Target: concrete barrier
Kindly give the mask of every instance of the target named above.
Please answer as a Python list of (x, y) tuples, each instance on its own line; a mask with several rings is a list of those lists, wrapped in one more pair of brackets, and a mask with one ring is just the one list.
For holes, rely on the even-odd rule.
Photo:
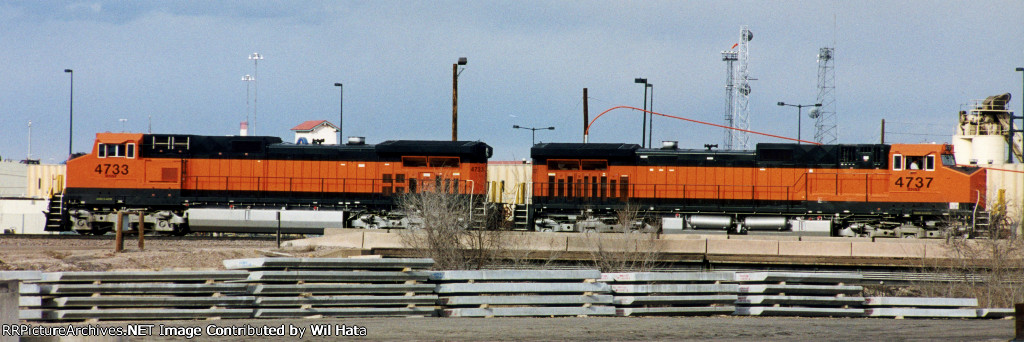
[(685, 235), (662, 235), (662, 236), (657, 245), (656, 245), (660, 252), (665, 253), (705, 254), (707, 253), (707, 239), (697, 239), (691, 238)]
[(924, 258), (927, 244), (913, 243), (868, 242), (852, 242), (851, 251), (851, 257), (900, 258)]
[(778, 255), (779, 249), (779, 241), (765, 240), (719, 240), (711, 239), (707, 241), (707, 254), (728, 255)]
[(586, 233), (582, 234), (569, 234), (567, 240), (567, 246), (566, 251), (571, 252), (593, 252), (591, 251), (629, 252), (636, 251), (639, 246), (642, 250), (649, 249), (653, 249), (659, 244), (659, 240), (653, 238), (648, 234), (613, 234), (591, 233)]
[(851, 255), (851, 242), (821, 241), (779, 241), (778, 255), (789, 256), (828, 256), (847, 257)]
[(562, 251), (566, 251), (570, 234), (554, 233), (510, 233), (507, 243), (505, 247), (512, 250), (525, 251), (547, 252)]
[(925, 257), (932, 259), (949, 259), (958, 257), (956, 252), (948, 246), (944, 244), (926, 244), (925, 247)]
[(363, 239), (362, 248), (367, 250), (377, 248), (403, 248), (407, 247), (402, 243), (400, 233), (393, 233), (381, 232), (366, 230), (363, 234)]

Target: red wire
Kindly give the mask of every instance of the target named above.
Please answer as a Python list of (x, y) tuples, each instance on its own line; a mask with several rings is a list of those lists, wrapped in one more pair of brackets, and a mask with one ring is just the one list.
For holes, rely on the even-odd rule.
[(596, 120), (605, 114), (613, 110), (625, 108), (644, 112), (665, 117), (677, 119), (721, 128), (729, 129), (766, 136), (776, 138), (800, 142), (817, 145), (823, 145), (816, 142), (802, 140), (765, 133), (743, 129), (726, 126), (680, 117), (649, 111), (634, 107), (628, 106), (616, 106), (604, 111), (594, 118), (587, 126), (585, 130), (585, 134), (589, 135), (589, 129)]

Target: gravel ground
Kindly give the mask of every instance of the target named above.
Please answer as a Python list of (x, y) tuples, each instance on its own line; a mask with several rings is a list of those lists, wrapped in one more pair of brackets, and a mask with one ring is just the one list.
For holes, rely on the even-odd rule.
[(276, 249), (276, 241), (254, 240), (181, 240), (151, 239), (145, 241), (145, 250), (139, 250), (136, 236), (125, 238), (123, 253), (114, 253), (114, 239), (31, 239), (0, 236), (0, 270), (38, 270), (47, 272), (66, 271), (158, 270), (173, 269), (223, 269), (222, 260), (266, 256), (276, 252), (301, 257), (342, 257), (352, 254), (350, 250), (334, 248), (319, 248)]

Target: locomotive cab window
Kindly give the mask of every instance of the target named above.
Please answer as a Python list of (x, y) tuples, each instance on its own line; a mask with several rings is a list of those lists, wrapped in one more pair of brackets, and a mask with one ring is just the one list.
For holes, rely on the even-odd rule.
[(428, 159), (430, 167), (450, 167), (452, 168), (459, 167), (460, 162), (458, 157), (431, 157)]
[(581, 160), (581, 170), (607, 170), (607, 161), (603, 160)]
[(934, 155), (927, 155), (929, 156), (925, 156), (924, 169), (927, 171), (934, 171), (935, 167), (935, 159)]
[(896, 155), (893, 155), (892, 170), (895, 171), (901, 171), (903, 168), (903, 156), (898, 154), (894, 154)]
[(403, 165), (405, 167), (427, 167), (427, 157), (402, 157)]
[(135, 143), (117, 144), (107, 144), (99, 143), (97, 150), (97, 156), (100, 158), (135, 158)]
[(956, 166), (956, 162), (953, 154), (942, 154), (941, 157), (941, 161), (943, 166)]
[(923, 169), (924, 165), (925, 158), (922, 156), (908, 156), (904, 159), (906, 159), (906, 170), (918, 170)]
[(547, 165), (549, 170), (580, 170), (580, 164), (579, 160), (548, 160)]

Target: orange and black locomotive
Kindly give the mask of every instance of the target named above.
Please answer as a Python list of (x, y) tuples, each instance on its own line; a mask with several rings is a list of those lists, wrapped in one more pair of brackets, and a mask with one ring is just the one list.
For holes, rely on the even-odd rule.
[[(675, 142), (665, 142), (662, 148), (646, 149), (634, 144), (601, 144), (551, 143), (535, 145), (531, 151), (533, 162), (532, 203), (527, 221), (537, 230), (558, 231), (656, 230), (719, 230), (742, 234), (754, 230), (818, 232), (824, 235), (867, 236), (935, 237), (945, 234), (961, 234), (970, 229), (965, 224), (982, 205), (986, 186), (985, 169), (956, 166), (950, 144), (900, 144), (818, 145), (763, 143), (751, 151), (686, 150), (677, 148)], [(631, 223), (620, 223), (623, 210), (640, 217)]]
[(112, 230), (118, 211), (143, 211), (146, 226), (157, 231), (180, 234), (197, 231), (273, 232), (279, 225), (288, 233), (320, 233), (324, 227), (398, 227), (405, 221), (389, 216), (399, 195), (429, 189), (484, 198), (487, 160), (493, 151), (483, 142), (455, 141), (387, 141), (374, 145), (366, 144), (360, 139), (351, 139), (346, 145), (307, 145), (285, 144), (277, 137), (255, 136), (211, 136), (160, 134), (98, 133), (91, 153), (71, 159), (67, 164), (67, 184), (63, 197), (52, 199), (59, 207), (50, 209), (50, 223), (46, 229), (100, 234)]

